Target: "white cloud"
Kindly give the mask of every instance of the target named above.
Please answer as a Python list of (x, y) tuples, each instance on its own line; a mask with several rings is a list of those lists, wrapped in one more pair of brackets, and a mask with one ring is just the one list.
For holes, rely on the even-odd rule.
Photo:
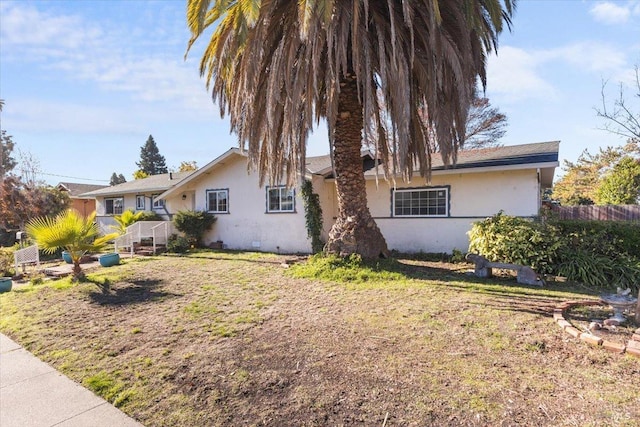
[(492, 92), (503, 96), (510, 101), (532, 98), (548, 98), (554, 96), (554, 89), (551, 84), (547, 82), (538, 74), (537, 69), (541, 61), (534, 53), (530, 53), (524, 50), (507, 46), (502, 46), (498, 56), (490, 56), (488, 63), (488, 89)]
[(555, 60), (563, 60), (579, 68), (600, 73), (615, 71), (625, 67), (626, 61), (625, 54), (621, 51), (610, 45), (594, 42), (581, 42), (541, 52), (540, 54), (544, 62)]
[(206, 93), (195, 61), (184, 62), (183, 50), (186, 46), (186, 37), (181, 47), (181, 30), (156, 32), (152, 35), (141, 33), (134, 28), (127, 28), (119, 24), (112, 25), (107, 22), (96, 24), (86, 21), (82, 16), (58, 15), (19, 3), (1, 4), (2, 25), (0, 32), (3, 60), (30, 64), (48, 70), (58, 70), (67, 82), (84, 81), (96, 83), (101, 90), (127, 93), (133, 101), (155, 102), (160, 101), (170, 102), (183, 109), (188, 109), (196, 114), (203, 109), (208, 118), (212, 110), (210, 96)]
[(46, 102), (40, 99), (16, 99), (11, 101), (10, 106), (3, 114), (8, 128), (17, 129), (29, 132), (58, 132), (81, 133), (136, 133), (145, 132), (144, 124), (139, 122), (125, 111), (112, 108), (65, 102)]
[(622, 6), (618, 3), (618, 4), (611, 2), (600, 2), (591, 8), (590, 12), (596, 21), (606, 24), (622, 24), (627, 22), (635, 9), (638, 9), (638, 5), (632, 10), (633, 4), (629, 4)]
[(553, 68), (569, 64), (571, 68), (563, 67), (563, 73), (572, 72), (577, 76), (591, 74), (598, 78), (616, 78), (625, 74), (628, 69), (628, 65), (625, 54), (613, 46), (595, 42), (582, 42), (550, 49), (533, 50), (529, 51), (508, 46), (502, 46), (498, 56), (490, 56), (488, 64), (488, 88), (490, 92), (502, 96), (506, 102), (510, 102), (531, 99), (555, 99), (562, 91), (562, 87), (556, 87), (553, 82)]

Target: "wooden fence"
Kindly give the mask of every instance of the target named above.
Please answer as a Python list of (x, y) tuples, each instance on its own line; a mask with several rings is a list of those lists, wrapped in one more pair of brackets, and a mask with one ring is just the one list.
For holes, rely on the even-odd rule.
[(552, 212), (560, 219), (577, 220), (621, 221), (640, 221), (640, 205), (616, 205), (598, 206), (592, 205), (570, 206), (561, 206), (553, 205), (551, 208)]

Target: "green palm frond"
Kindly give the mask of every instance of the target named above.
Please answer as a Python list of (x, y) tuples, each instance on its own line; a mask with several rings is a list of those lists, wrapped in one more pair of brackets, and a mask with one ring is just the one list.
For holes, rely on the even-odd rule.
[(129, 209), (124, 211), (121, 215), (116, 215), (113, 217), (117, 224), (110, 227), (115, 230), (120, 234), (126, 233), (126, 229), (131, 225), (140, 220), (140, 219), (144, 214), (144, 210), (136, 213), (133, 210)]
[(118, 233), (114, 233), (101, 237), (99, 229), (95, 221), (95, 213), (85, 218), (75, 210), (69, 210), (53, 218), (37, 218), (29, 222), (26, 226), (26, 231), (36, 242), (41, 249), (47, 253), (53, 253), (59, 249), (63, 249), (67, 250), (71, 253), (85, 253), (89, 251), (97, 251), (103, 248), (106, 243), (118, 236)]

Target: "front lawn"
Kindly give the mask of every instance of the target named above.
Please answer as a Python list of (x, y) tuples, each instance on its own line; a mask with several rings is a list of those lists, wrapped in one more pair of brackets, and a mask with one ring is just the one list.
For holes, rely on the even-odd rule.
[(609, 353), (564, 334), (552, 319), (553, 308), (562, 301), (595, 298), (589, 289), (553, 283), (545, 289), (519, 285), (511, 279), (480, 280), (465, 274), (467, 266), (411, 260), (389, 263), (354, 275), (338, 269), (331, 282), (325, 278), (305, 279), (314, 272), (305, 267), (282, 268), (287, 257), (269, 254), (204, 252), (183, 257), (169, 256), (130, 259), (122, 265), (88, 273), (91, 283), (71, 284), (68, 279), (32, 285), (0, 295), (0, 330), (70, 377), (98, 393), (147, 426), (237, 426), (241, 425), (300, 426), (356, 425), (369, 426), (480, 425), (637, 426), (640, 415), (640, 359)]

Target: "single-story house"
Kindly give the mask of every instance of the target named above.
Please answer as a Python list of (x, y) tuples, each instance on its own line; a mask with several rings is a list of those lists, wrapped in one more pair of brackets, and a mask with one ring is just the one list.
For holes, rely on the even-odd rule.
[(104, 185), (87, 184), (64, 182), (59, 182), (55, 188), (60, 191), (66, 192), (70, 198), (71, 202), (71, 208), (77, 211), (86, 217), (96, 211), (96, 201), (94, 197), (90, 197), (84, 196), (84, 193), (108, 187)]
[(96, 202), (96, 220), (101, 230), (107, 234), (113, 231), (110, 227), (116, 224), (113, 216), (122, 214), (126, 210), (155, 212), (166, 220), (170, 220), (176, 211), (196, 208), (194, 200), (180, 197), (172, 202), (170, 208), (165, 204), (165, 200), (158, 198), (160, 194), (173, 187), (183, 179), (189, 176), (193, 171), (188, 172), (177, 172), (155, 175), (83, 193), (81, 197), (92, 197)]
[[(389, 249), (405, 252), (450, 252), (454, 249), (466, 251), (468, 247), (467, 233), (475, 222), (502, 211), (510, 216), (531, 217), (538, 215), (544, 190), (551, 187), (555, 169), (558, 165), (559, 142), (555, 141), (458, 152), (457, 165), (447, 167), (434, 155), (430, 182), (416, 174), (410, 183), (400, 179), (385, 181), (376, 173), (374, 156), (368, 152), (363, 152), (368, 204), (371, 212), (387, 241)], [(205, 244), (222, 241), (225, 248), (257, 250), (290, 253), (311, 251), (311, 244), (306, 232), (303, 203), (298, 188), (288, 188), (284, 185), (259, 187), (257, 173), (248, 171), (246, 155), (237, 148), (232, 148), (195, 172), (157, 175), (84, 194), (97, 198), (98, 218), (101, 224), (109, 224), (112, 216), (130, 208), (136, 210), (154, 210), (168, 219), (178, 211), (186, 209), (207, 211), (216, 215), (217, 221), (204, 238)], [(337, 195), (329, 156), (307, 157), (305, 178), (311, 180), (314, 190), (319, 196), (323, 213), (323, 234), (325, 239), (337, 216)]]

